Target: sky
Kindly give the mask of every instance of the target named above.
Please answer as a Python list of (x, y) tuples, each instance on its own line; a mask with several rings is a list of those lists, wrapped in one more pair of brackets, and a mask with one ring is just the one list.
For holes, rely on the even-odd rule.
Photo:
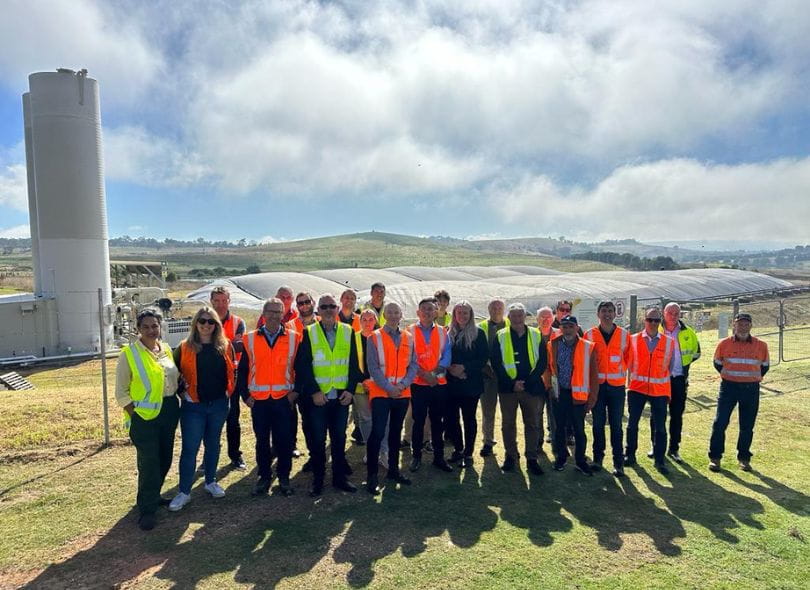
[(415, 235), (442, 235), (466, 238), (548, 236), (589, 241), (633, 237), (643, 241), (769, 239), (807, 244), (810, 234), (810, 12), (803, 0), (541, 1), (301, 2), (5, 0), (0, 28), (0, 237), (29, 235), (21, 99), (31, 72), (84, 68), (100, 83), (109, 235), (271, 241), (376, 230)]

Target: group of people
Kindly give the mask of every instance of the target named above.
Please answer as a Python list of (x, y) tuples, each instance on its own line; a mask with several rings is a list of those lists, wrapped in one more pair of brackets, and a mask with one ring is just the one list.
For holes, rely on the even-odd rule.
[[(690, 365), (701, 357), (697, 333), (683, 322), (678, 304), (645, 310), (644, 328), (634, 335), (615, 323), (616, 309), (610, 300), (597, 305), (598, 324), (583, 332), (568, 300), (537, 310), (537, 327), (528, 326), (525, 306), (496, 299), (489, 303), (487, 318), (477, 324), (471, 304), (459, 300), (448, 313), (450, 295), (443, 290), (418, 302), (416, 323), (403, 327), (401, 305), (385, 299), (385, 285), (374, 283), (369, 301), (357, 308), (357, 294), (349, 288), (340, 295), (297, 293), (284, 285), (263, 306), (256, 330), (247, 331), (245, 322), (230, 310), (230, 294), (225, 287), (214, 287), (208, 304), (196, 311), (188, 337), (173, 352), (160, 338), (161, 316), (149, 308), (137, 314), (138, 339), (123, 349), (118, 361), (116, 399), (122, 407), (137, 454), (139, 527), (153, 529), (160, 504), (176, 512), (190, 502), (199, 449), (203, 445), (204, 490), (217, 499), (226, 493), (216, 480), (222, 429), (227, 424), (228, 455), (232, 469), (247, 469), (240, 447), (240, 402), (249, 407), (254, 434), (257, 476), (252, 495), (267, 495), (276, 476), (280, 495), (293, 495), (290, 476), (297, 447), (299, 420), (309, 457), (303, 469), (312, 473), (310, 497), (323, 494), (327, 465), (326, 442), (329, 438), (332, 487), (345, 492), (357, 492), (345, 451), (349, 418), (356, 425), (352, 437), (365, 447), (366, 491), (380, 494), (379, 466), (384, 466), (389, 484), (411, 485), (399, 459), (402, 443), (411, 447), (410, 473), (422, 469), (423, 453), (432, 453), (431, 465), (442, 473), (472, 467), (478, 428), (477, 411), (481, 400), (483, 440), (480, 456), (493, 455), (496, 408), (500, 406), (505, 472), (516, 470), (520, 457), (517, 439), (518, 407), (523, 421), (525, 466), (532, 476), (544, 473), (538, 460), (545, 442), (551, 443), (554, 470), (564, 470), (573, 446), (575, 468), (586, 476), (603, 469), (609, 425), (613, 476), (624, 477), (624, 467), (635, 464), (640, 420), (645, 405), (650, 404), (651, 457), (658, 471), (667, 474), (666, 457), (682, 463), (679, 452)], [(758, 408), (759, 383), (769, 368), (767, 344), (751, 335), (752, 316), (742, 313), (734, 318), (734, 334), (718, 344), (713, 363), (721, 376), (720, 394), (709, 447), (710, 470), (719, 471), (727, 427), (734, 407), (739, 404), (740, 428), (737, 456), (741, 469), (750, 470), (752, 432)], [(159, 494), (170, 467), (178, 421), (182, 433), (178, 494), (170, 501)], [(585, 415), (592, 412), (592, 461), (587, 461)], [(627, 434), (623, 433), (625, 399), (628, 407)], [(445, 454), (445, 440), (453, 447), (449, 458)]]

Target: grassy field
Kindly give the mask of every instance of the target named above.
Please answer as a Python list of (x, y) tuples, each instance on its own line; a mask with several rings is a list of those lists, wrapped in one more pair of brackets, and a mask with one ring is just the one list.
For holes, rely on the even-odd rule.
[[(445, 475), (427, 466), (414, 477), (414, 486), (397, 489), (387, 486), (380, 498), (328, 491), (315, 502), (305, 495), (311, 476), (300, 472), (301, 460), (294, 462), (295, 497), (250, 498), (249, 492), (256, 474), (221, 470), (220, 479), (228, 494), (223, 500), (211, 500), (196, 483), (191, 504), (178, 514), (161, 511), (158, 528), (147, 534), (138, 531), (133, 507), (136, 476), (133, 448), (127, 444), (115, 409), (111, 414), (114, 445), (101, 451), (99, 361), (64, 368), (40, 369), (29, 376), (38, 389), (27, 392), (0, 392), (4, 401), (0, 422), (0, 588), (168, 587), (398, 588), (807, 588), (810, 565), (810, 435), (805, 418), (810, 411), (810, 360), (779, 364), (766, 379), (754, 443), (754, 473), (741, 473), (732, 457), (737, 428), (730, 426), (724, 472), (708, 473), (705, 453), (718, 381), (706, 358), (694, 368), (682, 452), (687, 462), (664, 478), (645, 457), (620, 481), (603, 472), (588, 479), (569, 468), (558, 474), (543, 460), (546, 475), (531, 478), (523, 472), (503, 474), (494, 458), (479, 459), (474, 469)], [(363, 479), (362, 446), (348, 450), (357, 483)], [(248, 414), (243, 412), (243, 447), (251, 464), (253, 443)], [(167, 480), (165, 495), (176, 493), (176, 463)], [(712, 335), (704, 333), (706, 348)]]

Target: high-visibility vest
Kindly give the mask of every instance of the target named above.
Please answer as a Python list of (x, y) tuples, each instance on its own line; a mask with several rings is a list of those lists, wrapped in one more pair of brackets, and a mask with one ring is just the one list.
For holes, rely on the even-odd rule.
[[(240, 325), (244, 325), (244, 321), (238, 316), (229, 311), (227, 319), (222, 322), (225, 337), (232, 343), (235, 341), (241, 341), (244, 335), (244, 327), (242, 334), (237, 335), (236, 332)], [(237, 353), (236, 354), (235, 358), (237, 365), (241, 357), (241, 352)]]
[(321, 323), (317, 321), (306, 328), (308, 332), (312, 355), (312, 367), (314, 376), (321, 392), (326, 393), (334, 389), (340, 391), (345, 390), (348, 383), (351, 340), (354, 333), (350, 325), (339, 322), (336, 323), (336, 335), (334, 349), (330, 347)]
[[(416, 353), (417, 361), (421, 369), (428, 372), (436, 370), (447, 342), (447, 332), (445, 328), (441, 326), (433, 325), (431, 330), (429, 343), (425, 341), (424, 334), (419, 323), (409, 325), (408, 330), (414, 338), (414, 345)], [(437, 374), (437, 380), (439, 385), (445, 385), (447, 382), (445, 373)], [(428, 382), (418, 376), (414, 380), (413, 384), (428, 386)]]
[[(186, 383), (186, 390), (183, 397), (188, 401), (199, 403), (199, 398), (197, 388), (197, 354), (194, 349), (185, 339), (181, 344), (181, 354), (180, 371)], [(227, 348), (223, 356), (225, 361), (226, 375), (226, 394), (229, 398), (235, 389), (235, 376), (236, 366), (234, 361), (232, 345), (229, 343)]]
[[(376, 329), (368, 339), (368, 346), (375, 346), (381, 369), (389, 384), (397, 384), (403, 380), (408, 370), (413, 352), (414, 347), (412, 335), (406, 330), (401, 330), (399, 347), (395, 346), (393, 339), (384, 329)], [(388, 392), (378, 385), (373, 379), (368, 382), (369, 390), (369, 398), (388, 397)], [(409, 387), (402, 391), (402, 397), (409, 398), (411, 394)]]
[[(512, 379), (516, 379), (517, 375), (517, 368), (514, 350), (510, 333), (511, 329), (507, 327), (498, 331), (497, 336), (501, 352), (502, 362), (507, 375)], [(539, 353), (539, 348), (542, 342), (542, 336), (539, 330), (533, 327), (525, 326), (528, 333), (528, 354), (530, 366), (530, 370), (534, 370), (536, 366)]]
[(382, 327), (385, 323), (384, 308), (384, 304), (382, 309), (378, 311), (370, 302), (363, 303), (359, 308), (361, 312), (367, 309), (373, 310), (377, 313), (378, 317), (377, 322), (377, 327)]
[[(551, 372), (549, 367), (547, 366), (541, 377), (545, 387), (548, 390), (550, 390), (552, 384), (551, 379)], [(561, 329), (556, 328), (552, 327), (549, 334), (548, 338), (546, 341), (546, 345), (548, 350), (548, 343), (553, 340), (562, 335)], [(545, 338), (545, 335), (542, 336)]]
[[(478, 323), (479, 328), (483, 329), (489, 339), (489, 330), (488, 330), (490, 319), (486, 319)], [(511, 324), (508, 318), (504, 318), (505, 328), (510, 328)]]
[(283, 332), (277, 336), (273, 347), (270, 347), (263, 332), (258, 331), (251, 331), (247, 336), (247, 346), (245, 351), (248, 355), (249, 368), (248, 387), (251, 397), (257, 400), (264, 400), (270, 397), (274, 399), (280, 399), (286, 396), (294, 388), (294, 360), (301, 337), (298, 333), (285, 328)]
[[(680, 352), (682, 366), (686, 367), (700, 358), (701, 354), (698, 337), (695, 331), (684, 323), (679, 320), (680, 329), (678, 333), (678, 344)], [(659, 333), (664, 334), (665, 328), (663, 322), (659, 326)]]
[(753, 383), (762, 381), (761, 367), (769, 365), (769, 353), (767, 343), (750, 335), (749, 341), (744, 341), (732, 336), (724, 339), (719, 343), (715, 351), (714, 360), (722, 364), (721, 376), (723, 380), (742, 383)]
[(671, 397), (670, 376), (670, 366), (674, 349), (674, 342), (672, 338), (663, 334), (660, 335), (656, 346), (650, 354), (642, 331), (630, 336), (631, 359), (629, 366), (628, 389), (643, 394), (656, 397), (660, 396)]
[[(137, 340), (130, 345), (125, 345), (122, 352), (128, 361), (131, 377), (129, 393), (136, 413), (144, 420), (151, 420), (157, 417), (162, 407), (164, 383), (164, 369), (157, 361), (152, 353)], [(163, 353), (173, 360), (171, 348), (164, 342), (159, 342), (160, 346)], [(124, 410), (124, 426), (129, 427), (130, 417)]]
[(594, 326), (583, 335), (586, 339), (594, 343), (597, 355), (599, 371), (598, 376), (600, 383), (607, 383), (614, 386), (624, 386), (626, 382), (628, 360), (630, 355), (629, 350), (629, 334), (627, 330), (619, 326), (615, 326), (610, 342), (606, 344), (599, 326)]
[(315, 323), (320, 319), (318, 315), (312, 315), (313, 320), (305, 326), (299, 314), (293, 319), (289, 321), (285, 324), (285, 329), (291, 330), (295, 332), (301, 337), (307, 328)]
[[(590, 391), (591, 360), (595, 345), (592, 341), (578, 337), (574, 347), (572, 358), (572, 368), (571, 383), (572, 399), (576, 401), (584, 402), (588, 399)], [(558, 342), (554, 344), (559, 338), (555, 338), (547, 343), (548, 365), (550, 374), (557, 376), (557, 367), (555, 350), (562, 344)]]
[[(366, 370), (365, 361), (365, 356), (363, 348), (363, 341), (364, 337), (361, 331), (356, 331), (354, 335), (357, 352), (358, 367), (360, 374), (365, 374)], [(357, 384), (355, 391), (355, 393), (364, 394), (365, 390), (362, 382)]]
[(449, 328), (452, 322), (452, 316), (450, 312), (445, 312), (441, 319), (443, 320), (440, 323), (438, 315), (436, 321), (437, 325), (442, 326), (446, 328)]
[(353, 312), (352, 311), (351, 322), (347, 322), (342, 319), (340, 315), (338, 315), (338, 322), (346, 324), (352, 327), (353, 331), (357, 332), (361, 330), (360, 321), (360, 314)]

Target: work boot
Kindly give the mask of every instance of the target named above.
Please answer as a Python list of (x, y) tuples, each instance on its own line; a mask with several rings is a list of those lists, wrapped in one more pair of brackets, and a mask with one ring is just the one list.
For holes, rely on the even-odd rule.
[(718, 457), (718, 459), (710, 459), (709, 466), (708, 464), (708, 469), (713, 472), (720, 472), (721, 470), (721, 461)]
[(516, 464), (515, 459), (509, 455), (507, 455), (501, 467), (502, 471), (506, 472), (510, 472), (514, 471)]

